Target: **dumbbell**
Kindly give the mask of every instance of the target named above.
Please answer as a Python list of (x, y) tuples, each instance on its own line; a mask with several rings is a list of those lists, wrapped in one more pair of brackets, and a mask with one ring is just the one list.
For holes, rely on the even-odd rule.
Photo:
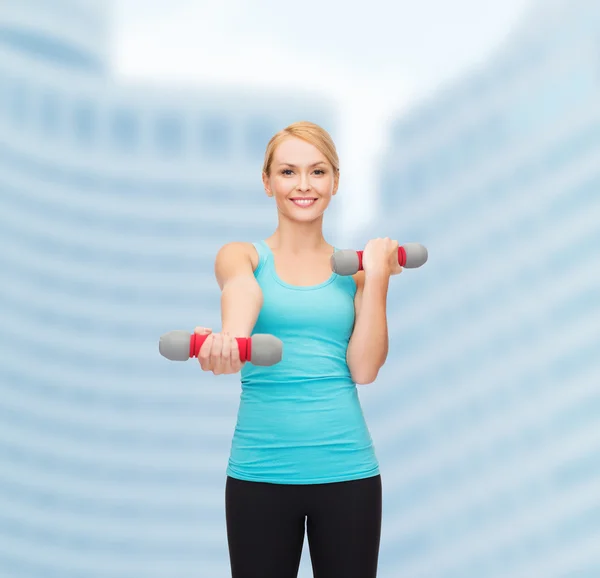
[[(283, 344), (281, 340), (271, 334), (255, 334), (248, 338), (236, 338), (242, 363), (246, 361), (258, 366), (270, 366), (282, 361)], [(190, 333), (184, 330), (174, 330), (161, 335), (159, 342), (159, 353), (171, 361), (185, 361), (193, 357), (197, 357), (201, 347), (209, 334), (202, 334)]]
[[(350, 249), (334, 251), (330, 259), (331, 267), (333, 271), (339, 275), (345, 276), (352, 275), (363, 269), (362, 263), (363, 251), (358, 251)], [(398, 259), (399, 265), (405, 268), (417, 268), (422, 266), (428, 260), (428, 252), (425, 246), (418, 243), (407, 243), (398, 247)]]

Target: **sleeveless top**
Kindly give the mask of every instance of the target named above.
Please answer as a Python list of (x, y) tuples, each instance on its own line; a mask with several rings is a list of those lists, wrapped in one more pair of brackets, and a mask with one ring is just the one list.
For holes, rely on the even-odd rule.
[(283, 360), (272, 367), (261, 367), (246, 363), (241, 372), (241, 393), (236, 425), (232, 441), (227, 473), (231, 477), (243, 480), (285, 484), (311, 484), (336, 482), (370, 477), (379, 474), (379, 465), (361, 407), (356, 385), (353, 381), (346, 360), (346, 354), (354, 323), (354, 300), (356, 285), (353, 278), (334, 274), (326, 281), (314, 286), (293, 286), (278, 278), (274, 265), (273, 254), (266, 242), (253, 243), (259, 255), (259, 263), (254, 273), (263, 293), (263, 305), (252, 333), (269, 333), (283, 341)]

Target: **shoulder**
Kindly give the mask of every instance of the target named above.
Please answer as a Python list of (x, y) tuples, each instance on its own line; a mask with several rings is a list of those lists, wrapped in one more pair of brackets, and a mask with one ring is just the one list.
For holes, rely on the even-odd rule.
[(255, 246), (251, 243), (247, 242), (230, 242), (223, 245), (219, 250), (216, 257), (216, 266), (227, 266), (228, 264), (244, 262), (251, 262), (253, 272), (257, 268), (259, 261), (259, 256)]
[(251, 243), (237, 242), (232, 242), (224, 245), (220, 248), (215, 259), (214, 271), (218, 283), (221, 289), (232, 280), (238, 278), (245, 277), (254, 279), (254, 272), (258, 264), (258, 255), (255, 248)]

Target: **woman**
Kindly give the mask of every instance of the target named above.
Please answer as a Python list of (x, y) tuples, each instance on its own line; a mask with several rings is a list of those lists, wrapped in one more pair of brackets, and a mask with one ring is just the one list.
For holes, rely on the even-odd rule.
[[(222, 247), (216, 256), (215, 271), (221, 290), (222, 333), (200, 328), (195, 331), (209, 334), (198, 355), (201, 368), (219, 375), (241, 371), (242, 394), (227, 472), (226, 491), (226, 516), (232, 578), (293, 578), (297, 576), (306, 526), (314, 578), (375, 578), (380, 540), (382, 487), (378, 464), (355, 386), (373, 382), (386, 358), (388, 347), (386, 304), (389, 276), (401, 272), (397, 257), (398, 243), (387, 238), (370, 240), (363, 253), (363, 271), (347, 278), (331, 272), (330, 257), (335, 248), (323, 239), (323, 215), (339, 185), (339, 165), (335, 146), (326, 130), (307, 121), (292, 124), (274, 136), (268, 144), (263, 169), (265, 194), (275, 199), (279, 217), (277, 230), (266, 240), (254, 243), (232, 242)], [(234, 338), (248, 336), (254, 332), (274, 334), (284, 342), (283, 360), (270, 368), (241, 363)]]

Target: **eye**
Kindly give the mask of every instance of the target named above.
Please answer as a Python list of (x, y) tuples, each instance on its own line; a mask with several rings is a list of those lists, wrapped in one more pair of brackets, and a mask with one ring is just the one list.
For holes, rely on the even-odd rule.
[(287, 175), (291, 174), (292, 172), (292, 170), (290, 169), (283, 169), (281, 172), (282, 174)]
[(315, 173), (323, 175), (324, 173), (325, 175), (325, 171), (321, 169), (317, 169), (316, 168)]

